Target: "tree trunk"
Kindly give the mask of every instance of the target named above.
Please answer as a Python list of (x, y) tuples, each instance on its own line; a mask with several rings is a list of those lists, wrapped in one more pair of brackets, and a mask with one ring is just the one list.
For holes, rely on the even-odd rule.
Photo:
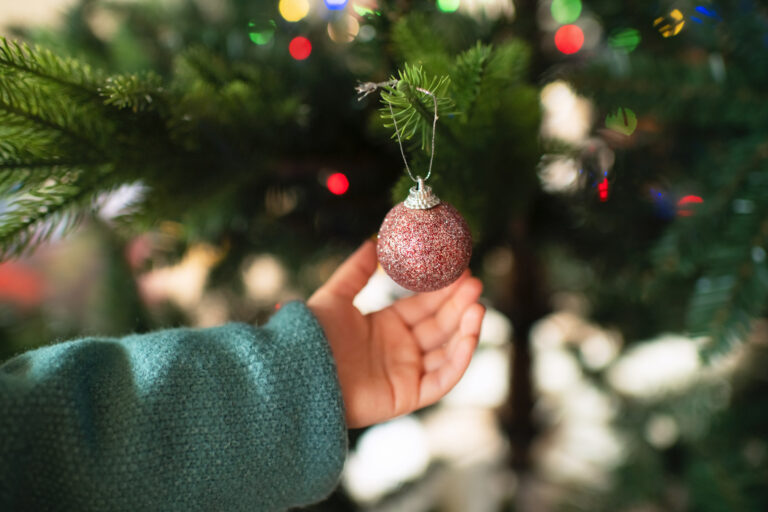
[(508, 303), (503, 305), (504, 312), (511, 318), (514, 330), (513, 343), (513, 350), (510, 363), (511, 369), (510, 393), (506, 403), (501, 412), (502, 427), (510, 442), (511, 448), (510, 464), (518, 478), (518, 486), (515, 497), (516, 512), (526, 512), (537, 508), (531, 503), (529, 490), (525, 488), (532, 482), (530, 451), (532, 443), (537, 433), (537, 428), (533, 418), (534, 396), (530, 339), (531, 330), (535, 323), (549, 312), (542, 270), (535, 252), (531, 246), (528, 233), (528, 222), (524, 219), (515, 223), (512, 228), (511, 240), (514, 257), (514, 265), (510, 278)]

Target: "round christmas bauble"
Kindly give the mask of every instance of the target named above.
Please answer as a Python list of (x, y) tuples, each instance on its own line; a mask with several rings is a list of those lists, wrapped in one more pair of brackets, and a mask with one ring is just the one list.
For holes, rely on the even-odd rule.
[(413, 187), (408, 198), (391, 209), (385, 217), (379, 231), (377, 249), (378, 259), (387, 274), (397, 283), (407, 289), (418, 292), (434, 291), (449, 285), (457, 279), (467, 267), (471, 256), (472, 240), (468, 225), (459, 212), (450, 204), (440, 201), (422, 181), (418, 189)]

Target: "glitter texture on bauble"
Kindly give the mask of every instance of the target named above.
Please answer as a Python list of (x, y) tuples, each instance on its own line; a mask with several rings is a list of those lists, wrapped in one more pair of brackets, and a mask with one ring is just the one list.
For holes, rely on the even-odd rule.
[(392, 208), (385, 217), (379, 231), (377, 249), (378, 259), (387, 274), (397, 283), (407, 289), (418, 292), (427, 292), (441, 289), (458, 279), (469, 264), (472, 248), (472, 241), (469, 228), (465, 220), (453, 206), (439, 200), (422, 181), (418, 189), (413, 187), (408, 199)]

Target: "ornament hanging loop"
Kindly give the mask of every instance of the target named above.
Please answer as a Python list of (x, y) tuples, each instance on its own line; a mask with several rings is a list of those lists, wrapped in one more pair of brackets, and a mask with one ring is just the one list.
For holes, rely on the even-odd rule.
[[(430, 91), (417, 86), (415, 90), (431, 97), (434, 105), (434, 113), (432, 127), (431, 152), (429, 165), (427, 174), (423, 179), (419, 176), (414, 177), (405, 155), (401, 137), (391, 102), (387, 102), (393, 122), (401, 154), (408, 174), (412, 181), (417, 182), (421, 191), (423, 182), (429, 179), (431, 175), (433, 164), (435, 151), (436, 125), (438, 118), (438, 102), (435, 94)], [(400, 82), (394, 79), (389, 81), (377, 83), (371, 82), (359, 83), (356, 90), (360, 96), (358, 101), (382, 87), (395, 87)]]
[(411, 187), (408, 196), (404, 202), (404, 206), (411, 209), (424, 210), (432, 208), (441, 203), (441, 200), (433, 193), (431, 188), (424, 183), (425, 179), (420, 176), (417, 176), (415, 181), (417, 181), (417, 186)]

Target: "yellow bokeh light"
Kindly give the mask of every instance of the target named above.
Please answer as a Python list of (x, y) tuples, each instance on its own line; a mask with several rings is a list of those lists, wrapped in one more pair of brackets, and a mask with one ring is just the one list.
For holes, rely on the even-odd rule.
[(684, 26), (685, 24), (684, 16), (680, 10), (674, 8), (666, 17), (662, 16), (655, 19), (652, 25), (657, 28), (661, 35), (666, 38), (678, 35)]
[(310, 7), (309, 0), (280, 0), (278, 8), (281, 15), (287, 22), (296, 22), (301, 20), (308, 14)]
[(347, 43), (353, 41), (360, 31), (360, 26), (358, 21), (352, 16), (346, 16), (338, 20), (328, 23), (327, 27), (329, 36), (331, 40), (337, 43)]

